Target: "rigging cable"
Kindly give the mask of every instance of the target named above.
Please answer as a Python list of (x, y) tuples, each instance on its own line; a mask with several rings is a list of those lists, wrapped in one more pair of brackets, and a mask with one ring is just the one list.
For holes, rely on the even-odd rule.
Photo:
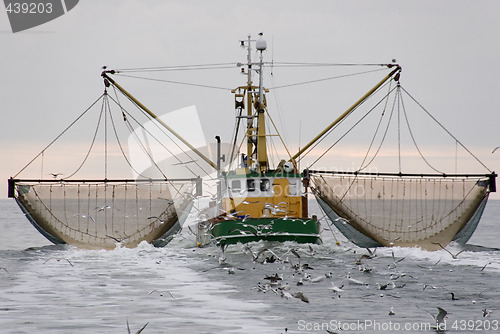
[[(159, 126), (157, 121), (151, 123), (161, 132), (180, 149), (182, 153), (186, 154), (187, 157), (193, 160), (196, 165), (208, 176), (211, 175), (195, 160), (175, 141), (171, 138), (164, 128)], [(133, 120), (159, 143), (163, 147), (171, 154), (180, 162), (183, 162), (169, 150), (157, 139), (146, 129), (132, 116), (128, 114)], [(151, 119), (151, 116), (146, 113), (129, 97), (125, 95), (129, 100), (146, 118)], [(193, 175), (196, 175), (189, 167), (185, 166)]]
[(273, 126), (279, 138), (287, 153), (290, 159), (292, 155), (290, 153), (286, 145), (277, 128), (271, 116), (266, 107), (265, 111), (267, 115), (269, 120)]
[(233, 138), (233, 142), (229, 149), (230, 149), (230, 153), (229, 151), (228, 154), (230, 157), (229, 162), (228, 160), (228, 165), (231, 165), (233, 161), (234, 157), (235, 150), (234, 149), (236, 146), (237, 139), (240, 125), (243, 108), (239, 108), (236, 110), (240, 112), (239, 113), (237, 117), (236, 115), (237, 120), (235, 123), (235, 127), (233, 128), (233, 132), (231, 138)]
[(220, 69), (233, 68), (235, 67), (235, 63), (219, 63), (215, 64), (211, 64), (189, 65), (174, 66), (152, 67), (135, 68), (121, 69), (114, 70), (119, 73), (122, 72), (144, 72), (167, 71), (190, 70)]
[[(124, 117), (124, 121), (128, 130), (145, 155), (148, 157), (150, 161), (162, 175), (166, 180), (167, 178), (166, 176), (161, 169), (156, 163), (153, 158), (135, 132), (127, 117)], [(125, 113), (130, 117), (143, 129), (145, 128), (129, 113), (123, 108), (119, 102), (118, 97), (116, 90), (113, 85), (115, 94), (117, 98), (117, 102), (111, 97), (110, 97), (112, 101), (120, 107), (122, 114)], [(131, 165), (127, 158), (126, 160), (130, 167), (139, 175), (143, 176), (135, 170)], [(152, 134), (150, 134), (153, 138)], [(123, 154), (123, 149), (122, 152)]]
[(466, 147), (453, 135), (429, 112), (407, 91), (402, 87), (401, 87), (404, 92), (428, 115), (430, 117), (449, 135), (463, 148), (478, 162), (487, 170), (491, 173), (493, 172), (481, 161)]
[(400, 112), (401, 98), (400, 94), (397, 94), (397, 107), (398, 105), (397, 112), (397, 127), (398, 133), (397, 131), (398, 137), (398, 159), (399, 173), (401, 173), (401, 135), (400, 118), (401, 120)]
[[(283, 135), (283, 140), (286, 144), (290, 142), (288, 132), (288, 130), (284, 121), (283, 116), (282, 108), (280, 100), (276, 90), (272, 89), (273, 97), (274, 95), (275, 110), (277, 110), (278, 120), (279, 123), (282, 129)], [(269, 75), (269, 80), (273, 88), (274, 86), (275, 88), (275, 79), (273, 74), (274, 68), (274, 62), (272, 58), (271, 63), (271, 69)], [(263, 55), (267, 58), (267, 54)]]
[[(147, 177), (143, 175), (134, 168), (130, 161), (127, 157), (124, 151), (123, 147), (119, 138), (118, 134), (113, 117), (111, 111), (110, 113), (110, 118), (115, 136), (116, 139), (123, 157), (124, 157), (125, 160), (130, 168), (138, 175), (144, 178), (148, 178)], [(122, 110), (122, 115), (124, 115), (123, 111)], [(124, 120), (125, 122), (126, 120), (126, 116)], [(114, 100), (111, 101), (115, 102)], [(161, 174), (161, 169), (160, 172)]]
[[(383, 134), (382, 140), (377, 150), (374, 155), (370, 160), (365, 166), (363, 166), (365, 162), (368, 157), (369, 152), (370, 152), (377, 135), (388, 105), (389, 99), (389, 95), (388, 95), (387, 95), (386, 101), (383, 109), (378, 123), (370, 144), (366, 154), (362, 162), (358, 171), (361, 171), (367, 168), (375, 158), (378, 154), (383, 142), (384, 142), (390, 122), (390, 121), (392, 117), (392, 112), (391, 112), (384, 135)], [(389, 92), (388, 94), (392, 91), (391, 83), (389, 86)]]
[(384, 69), (375, 69), (377, 70), (373, 70), (360, 72), (349, 74), (325, 78), (312, 80), (296, 83), (290, 84), (274, 87), (271, 88), (273, 89), (278, 89), (308, 84), (337, 79), (355, 76), (370, 73), (382, 71), (386, 70)]
[(102, 99), (105, 94), (103, 94), (96, 100), (81, 114), (66, 128), (53, 140), (39, 153), (26, 165), (15, 175), (12, 177), (15, 178), (22, 172), (34, 161), (41, 155), (43, 155), (45, 151), (66, 132), (81, 118), (101, 99)]
[(404, 115), (408, 129), (414, 145), (418, 152), (421, 157), (428, 166), (435, 171), (435, 172), (445, 174), (431, 165), (423, 155), (420, 149), (417, 144), (412, 131), (410, 125), (406, 111), (401, 93), (400, 86), (398, 89), (398, 93), (401, 97), (401, 103)]
[(229, 88), (217, 86), (207, 85), (201, 84), (189, 83), (177, 81), (161, 79), (143, 77), (139, 76), (128, 75), (117, 73), (114, 75), (131, 78), (138, 79), (153, 81), (160, 82), (175, 84), (191, 86), (215, 89), (227, 91), (231, 91), (231, 89)]
[(96, 139), (102, 118), (105, 108), (105, 102), (108, 96), (106, 90), (103, 95), (102, 94), (103, 99), (97, 125), (94, 134), (91, 144), (87, 153), (85, 157), (80, 165), (76, 170), (75, 172), (64, 178), (61, 180), (65, 180), (70, 178), (76, 174), (83, 166), (89, 157)]
[(274, 62), (272, 66), (279, 67), (339, 67), (346, 66), (344, 67), (367, 66), (373, 66), (392, 67), (396, 64), (368, 63), (317, 63), (301, 62), (303, 63), (297, 62)]
[[(127, 115), (134, 121), (138, 124), (138, 126), (154, 139), (158, 143), (168, 152), (180, 162), (183, 162), (175, 155), (148, 130), (134, 117), (125, 109), (122, 106), (119, 102), (118, 96), (115, 87), (113, 87), (117, 100), (114, 100), (111, 96), (109, 97), (114, 103), (118, 105), (122, 112), (123, 118), (127, 128), (132, 136), (139, 146), (145, 155), (149, 158), (151, 162), (162, 175), (167, 182), (169, 180), (155, 161), (146, 148), (135, 132), (132, 125), (126, 116)], [(170, 185), (178, 194), (184, 198), (186, 198), (186, 194), (181, 192), (183, 185), (180, 185), (180, 187), (174, 183), (170, 181)], [(131, 168), (139, 175), (147, 178), (135, 170), (127, 158), (119, 143), (123, 155), (125, 159)], [(198, 176), (187, 166), (184, 167), (191, 172), (194, 176)], [(164, 134), (171, 140), (172, 140), (165, 132)], [(119, 141), (117, 136), (118, 143)]]
[[(378, 102), (360, 119), (345, 133), (335, 142), (316, 159), (309, 167), (313, 166), (317, 162), (328, 152), (339, 142), (350, 132), (366, 117), (381, 103), (383, 102), (388, 94), (387, 94)], [(377, 92), (386, 86), (389, 83), (385, 83), (385, 84), (378, 88), (374, 93), (355, 108), (351, 110), (352, 111), (331, 129), (320, 139), (304, 154), (302, 155), (301, 159), (308, 154), (320, 143), (350, 115), (370, 98)]]

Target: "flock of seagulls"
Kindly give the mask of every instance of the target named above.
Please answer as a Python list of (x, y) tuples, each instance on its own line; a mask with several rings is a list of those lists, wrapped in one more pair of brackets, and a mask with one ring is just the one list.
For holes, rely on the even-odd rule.
[[(225, 268), (228, 274), (236, 275), (236, 269), (242, 270), (261, 269), (254, 272), (263, 274), (258, 282), (252, 284), (251, 290), (268, 295), (275, 295), (287, 300), (308, 305), (314, 303), (317, 298), (327, 296), (334, 300), (365, 297), (379, 299), (381, 307), (386, 307), (386, 315), (396, 319), (401, 312), (401, 308), (391, 303), (392, 300), (404, 298), (406, 289), (419, 290), (423, 293), (434, 295), (432, 300), (441, 301), (447, 305), (434, 305), (436, 312), (429, 311), (431, 304), (423, 308), (409, 300), (408, 308), (416, 307), (429, 314), (433, 320), (433, 329), (439, 332), (443, 327), (450, 313), (444, 308), (455, 303), (462, 304), (469, 301), (474, 306), (477, 298), (482, 299), (481, 295), (489, 289), (486, 289), (477, 294), (460, 291), (449, 291), (445, 281), (438, 282), (428, 280), (426, 276), (416, 278), (402, 270), (410, 260), (396, 255), (397, 249), (380, 250), (378, 255), (376, 250), (366, 249), (366, 251), (358, 249), (334, 250), (337, 254), (333, 257), (329, 257), (311, 245), (293, 245), (272, 247), (268, 244), (246, 244), (242, 246), (230, 246), (237, 249), (230, 254), (239, 257), (238, 268), (228, 262), (227, 244), (220, 246), (219, 267)], [(445, 254), (456, 261), (467, 248), (454, 253), (437, 242)], [(431, 266), (418, 266), (427, 272), (440, 270), (441, 258)], [(42, 263), (46, 264), (51, 261), (66, 263), (72, 267), (75, 265), (67, 258), (48, 258)], [(151, 290), (148, 295), (169, 296), (176, 299), (170, 291)], [(487, 308), (482, 308), (476, 312), (478, 317), (491, 317), (492, 311)], [(255, 233), (263, 233), (266, 229), (265, 225), (255, 229)], [(135, 334), (144, 332), (149, 323), (145, 323)], [(10, 275), (7, 268), (0, 267), (0, 272)], [(477, 270), (483, 273), (491, 262)], [(343, 265), (339, 266), (335, 261), (341, 258)], [(127, 319), (127, 331), (131, 334), (131, 330)], [(104, 206), (96, 209), (106, 210), (110, 208)], [(247, 263), (243, 256), (250, 256)]]
[[(376, 250), (366, 249), (367, 253), (356, 249), (348, 249), (344, 251), (350, 255), (352, 263), (346, 265), (352, 269), (344, 273), (333, 270), (331, 266), (327, 266), (333, 273), (325, 270), (324, 254), (316, 250), (310, 245), (299, 245), (286, 248), (282, 245), (273, 248), (268, 246), (246, 244), (234, 253), (239, 257), (243, 254), (251, 255), (251, 263), (255, 271), (258, 265), (266, 273), (251, 289), (259, 293), (278, 296), (286, 300), (296, 300), (305, 304), (314, 303), (317, 298), (324, 297), (328, 290), (332, 299), (372, 298), (384, 300), (381, 304), (387, 307), (387, 315), (394, 318), (401, 312), (401, 306), (394, 306), (392, 300), (405, 300), (406, 290), (423, 291), (434, 299), (441, 300), (445, 305), (435, 305), (435, 313), (427, 307), (422, 310), (431, 315), (433, 320), (432, 329), (439, 333), (444, 326), (449, 313), (446, 309), (449, 303), (469, 303), (475, 306), (477, 298), (482, 299), (481, 294), (489, 289), (484, 290), (478, 294), (471, 293), (466, 296), (461, 290), (458, 295), (446, 287), (446, 280), (435, 286), (431, 277), (415, 277), (401, 269), (408, 268), (406, 257), (400, 257), (395, 254), (396, 249), (390, 248), (390, 253), (377, 254)], [(227, 247), (222, 247), (223, 261), (219, 261), (225, 268), (229, 266), (228, 273), (235, 274), (234, 267), (227, 262)], [(440, 245), (445, 254), (456, 260), (467, 248), (455, 253)], [(440, 271), (440, 258), (436, 263), (430, 266), (418, 266), (429, 271)], [(476, 317), (487, 317), (491, 315), (491, 310), (484, 308), (476, 313)], [(420, 308), (417, 302), (408, 300), (407, 307), (412, 308)], [(318, 289), (311, 286), (325, 287), (324, 293), (318, 295)], [(246, 261), (239, 258), (238, 262), (240, 267)], [(338, 256), (327, 259), (334, 261)], [(480, 270), (484, 271), (489, 262)], [(420, 281), (430, 280), (426, 284)], [(250, 270), (243, 268), (237, 268), (241, 270)], [(317, 264), (321, 268), (315, 268)]]

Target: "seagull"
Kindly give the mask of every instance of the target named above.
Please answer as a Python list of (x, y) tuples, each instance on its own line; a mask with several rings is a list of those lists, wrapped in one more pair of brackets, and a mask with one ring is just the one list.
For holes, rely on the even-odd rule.
[(157, 221), (161, 224), (164, 224), (165, 222), (165, 220), (161, 220), (159, 217), (155, 216), (153, 216), (146, 218), (146, 219), (150, 220), (148, 219), (153, 219), (153, 223), (155, 221)]
[(379, 285), (381, 284), (377, 283), (377, 286), (379, 290), (387, 290), (388, 288), (393, 289), (396, 287), (395, 283), (393, 282), (388, 282), (390, 283)]
[(370, 255), (364, 254), (362, 254), (355, 262), (356, 265), (360, 265), (362, 264), (362, 260), (366, 259), (370, 259), (374, 258)]
[(396, 240), (397, 241), (402, 237), (398, 236), (400, 237), (397, 237), (393, 239), (383, 238), (384, 239), (382, 240), (389, 241), (389, 245), (392, 246), (394, 246)]
[(393, 316), (391, 315), (395, 315), (394, 309), (395, 308), (391, 307), (389, 312), (388, 315)]
[(313, 283), (318, 283), (322, 281), (326, 278), (323, 274), (322, 276), (320, 276), (313, 278), (310, 280), (312, 284)]
[(441, 324), (445, 323), (445, 319), (448, 313), (447, 312), (447, 311), (440, 307), (437, 307), (438, 311), (438, 314), (434, 317), (436, 321), (436, 326), (437, 324), (438, 328), (442, 325)]
[(491, 315), (491, 311), (486, 309), (483, 309), (482, 312), (483, 317), (487, 317), (490, 313)]
[[(149, 322), (145, 324), (142, 328), (138, 330), (135, 334), (140, 334), (145, 328), (149, 323)], [(132, 334), (131, 333), (130, 329), (129, 324), (127, 319), (127, 324), (128, 334)]]
[(393, 263), (392, 263), (388, 265), (389, 269), (393, 269), (397, 267), (397, 263), (398, 263), (404, 260), (405, 258), (404, 256), (403, 258), (396, 260), (395, 257), (394, 252), (395, 251), (391, 250), (392, 260), (393, 258)]
[(339, 287), (338, 287), (332, 282), (330, 283), (333, 285), (332, 289), (334, 293), (337, 293), (345, 291), (342, 289), (344, 285), (342, 285)]
[(101, 207), (97, 207), (95, 208), (97, 211), (98, 212), (104, 211), (105, 209), (109, 209), (112, 207), (108, 205), (105, 205)]
[(57, 260), (57, 262), (61, 262), (59, 261), (64, 260), (67, 261), (73, 268), (73, 264), (68, 259), (64, 258), (51, 258), (47, 259), (44, 263), (45, 264), (50, 260)]
[(49, 173), (49, 175), (52, 175), (55, 180), (59, 175), (64, 175), (61, 173)]
[(280, 276), (277, 272), (275, 275), (269, 276), (264, 277), (264, 279), (268, 280), (272, 283), (276, 283), (281, 280), (283, 280), (282, 276)]
[(455, 254), (451, 253), (449, 250), (444, 247), (439, 243), (434, 243), (432, 244), (436, 244), (438, 245), (444, 250), (451, 255), (453, 259), (458, 259), (458, 255), (466, 250), (467, 249), (462, 249), (462, 250)]
[(484, 270), (488, 265), (492, 263), (493, 262), (490, 262), (486, 264), (482, 267), (481, 271), (485, 271)]
[(156, 292), (161, 296), (163, 296), (165, 292), (169, 294), (173, 299), (177, 299), (173, 296), (173, 294), (168, 291), (164, 291), (152, 290), (153, 291), (149, 292), (149, 295), (154, 294), (152, 293)]
[(314, 256), (316, 252), (315, 251), (311, 246), (312, 245), (308, 245), (309, 249), (309, 254), (312, 256)]
[(280, 290), (281, 294), (281, 297), (283, 297), (287, 299), (293, 298), (292, 294), (290, 292), (286, 291)]
[(352, 284), (359, 285), (367, 285), (367, 284), (359, 280), (355, 279), (350, 276), (350, 271), (347, 276), (348, 281)]
[(438, 288), (432, 285), (426, 284), (424, 284), (423, 287), (422, 291), (423, 290), (424, 290), (428, 288), (435, 289), (436, 289)]
[(492, 152), (492, 154), (495, 153), (496, 150), (500, 149), (500, 145), (499, 147), (496, 147)]
[(297, 298), (306, 303), (309, 303), (309, 299), (304, 295), (302, 291), (298, 291), (298, 292), (292, 294), (293, 297), (296, 298)]
[(301, 258), (299, 254), (296, 250), (292, 248), (290, 251), (291, 251), (293, 255), (294, 255), (299, 259)]
[(444, 329), (443, 326), (444, 322), (445, 324), (445, 319), (448, 313), (447, 312), (447, 311), (440, 307), (437, 307), (438, 311), (438, 313), (437, 315), (433, 315), (433, 314), (426, 310), (425, 311), (431, 315), (436, 322), (436, 327), (433, 327), (439, 331)]
[(251, 248), (247, 245), (246, 244), (244, 249), (250, 251), (251, 255), (252, 253), (253, 260), (254, 262), (257, 261), (257, 260), (261, 254), (268, 250), (267, 248), (264, 248), (257, 253), (253, 252)]
[(254, 236), (258, 236), (257, 232), (248, 230), (234, 229), (231, 230), (227, 232), (230, 234), (237, 231), (241, 234), (244, 235), (249, 235), (250, 233), (254, 235)]
[(86, 219), (88, 219), (93, 220), (91, 221), (95, 223), (96, 222), (94, 218), (93, 217), (89, 215), (89, 216), (82, 214), (77, 214), (79, 213), (75, 214), (74, 213), (73, 217), (80, 217)]

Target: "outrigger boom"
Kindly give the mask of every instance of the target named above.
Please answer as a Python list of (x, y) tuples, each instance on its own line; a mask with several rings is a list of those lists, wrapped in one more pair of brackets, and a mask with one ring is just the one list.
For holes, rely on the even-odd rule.
[(389, 64), (388, 67), (396, 66), (396, 68), (392, 71), (371, 89), (363, 96), (357, 101), (333, 122), (328, 126), (313, 139), (301, 149), (293, 156), (288, 161), (293, 161), (301, 155), (323, 136), (331, 129), (360, 105), (378, 89), (387, 81), (394, 76), (394, 80), (399, 81), (399, 75), (402, 69), (400, 65), (394, 64)]
[(120, 85), (114, 80), (107, 75), (116, 73), (114, 70), (108, 70), (102, 72), (101, 76), (105, 79), (105, 84), (107, 87), (111, 84), (119, 90), (130, 99), (138, 106), (147, 113), (183, 143), (196, 154), (206, 162), (217, 171), (219, 171), (218, 166), (207, 157), (194, 147), (174, 130), (163, 121), (154, 113), (127, 91)]

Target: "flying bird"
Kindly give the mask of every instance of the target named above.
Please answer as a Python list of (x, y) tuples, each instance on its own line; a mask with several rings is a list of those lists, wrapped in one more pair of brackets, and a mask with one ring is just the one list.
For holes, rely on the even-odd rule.
[(292, 296), (306, 303), (309, 303), (309, 299), (304, 295), (302, 291), (298, 291), (298, 292), (292, 294)]
[(447, 312), (447, 311), (440, 307), (437, 307), (438, 311), (438, 314), (434, 317), (436, 321), (437, 326), (439, 326), (445, 322), (445, 319), (448, 313)]
[(171, 292), (167, 291), (159, 291), (155, 289), (156, 290), (151, 290), (153, 291), (149, 292), (149, 295), (154, 294), (152, 293), (156, 292), (161, 296), (163, 296), (165, 292), (169, 294), (173, 299), (176, 299)]
[(439, 245), (441, 248), (451, 255), (453, 259), (458, 259), (458, 255), (465, 251), (467, 249), (462, 249), (462, 250), (455, 254), (451, 253), (449, 250), (444, 247), (439, 243), (433, 243)]
[[(436, 326), (434, 327), (432, 327), (438, 331), (436, 332), (440, 332), (443, 328), (443, 324), (445, 323), (445, 319), (448, 313), (447, 311), (440, 307), (437, 307), (438, 311), (438, 313), (437, 315), (433, 315), (433, 314), (426, 310), (425, 311), (431, 315), (435, 321), (436, 322)], [(418, 306), (416, 307), (420, 309)]]
[[(142, 328), (138, 330), (135, 334), (140, 334), (145, 328), (148, 324), (149, 322), (145, 324)], [(131, 333), (130, 329), (129, 324), (127, 319), (127, 326), (128, 334), (132, 334)]]
[(51, 258), (47, 259), (44, 263), (45, 265), (48, 261), (52, 260), (56, 260), (57, 262), (61, 262), (59, 261), (64, 260), (73, 267), (73, 265), (71, 261), (65, 258)]

